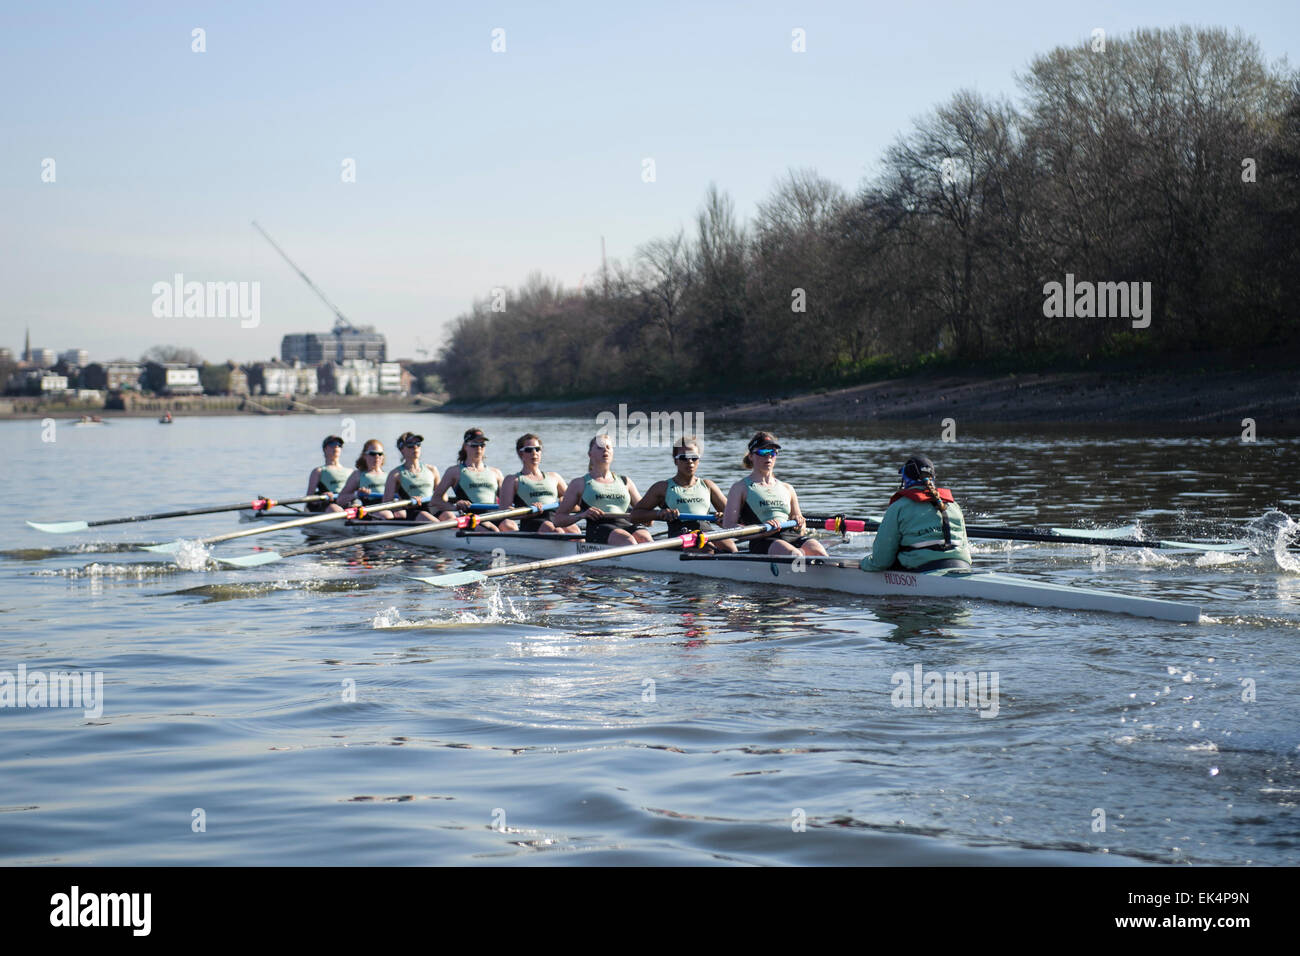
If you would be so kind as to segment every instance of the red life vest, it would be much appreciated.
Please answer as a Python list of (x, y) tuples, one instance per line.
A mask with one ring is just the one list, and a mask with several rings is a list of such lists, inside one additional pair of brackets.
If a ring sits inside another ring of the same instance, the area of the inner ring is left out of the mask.
[[(889, 505), (902, 498), (906, 498), (919, 503), (933, 503), (931, 497), (924, 488), (913, 488), (896, 492), (890, 499)], [(946, 488), (937, 488), (936, 491), (941, 499), (946, 502), (955, 503), (951, 491)]]

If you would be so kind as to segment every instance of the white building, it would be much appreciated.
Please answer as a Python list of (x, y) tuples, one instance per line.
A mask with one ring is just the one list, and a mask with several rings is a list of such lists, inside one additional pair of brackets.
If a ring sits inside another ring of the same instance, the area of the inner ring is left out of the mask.
[(89, 354), (87, 350), (83, 349), (69, 349), (62, 352), (59, 357), (64, 363), (84, 368), (88, 364)]
[(394, 362), (380, 363), (378, 370), (378, 391), (382, 394), (398, 394), (403, 392), (402, 381), (402, 373), (401, 364)]

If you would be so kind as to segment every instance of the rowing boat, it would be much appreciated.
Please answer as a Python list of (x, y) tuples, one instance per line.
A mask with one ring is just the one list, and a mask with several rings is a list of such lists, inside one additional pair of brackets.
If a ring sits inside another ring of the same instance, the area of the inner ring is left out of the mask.
[[(788, 557), (743, 554), (719, 555), (659, 551), (610, 559), (606, 565), (650, 573), (685, 574), (756, 584), (842, 592), (865, 596), (903, 596), (979, 600), (1072, 610), (1100, 611), (1188, 623), (1199, 622), (1200, 610), (1196, 605), (1084, 587), (1060, 585), (993, 571), (947, 569), (925, 572), (900, 571), (868, 572), (859, 569), (857, 558), (796, 556)], [(514, 533), (467, 532), (450, 529), (402, 538), (406, 544), (436, 550), (449, 548), (504, 556), (507, 560), (550, 558), (607, 550), (610, 546), (587, 543), (581, 537)], [(362, 535), (393, 528), (415, 526), (418, 521), (341, 521), (329, 530), (315, 529), (311, 534)], [(248, 565), (255, 564), (256, 553), (249, 556)], [(241, 564), (240, 558), (228, 563)]]

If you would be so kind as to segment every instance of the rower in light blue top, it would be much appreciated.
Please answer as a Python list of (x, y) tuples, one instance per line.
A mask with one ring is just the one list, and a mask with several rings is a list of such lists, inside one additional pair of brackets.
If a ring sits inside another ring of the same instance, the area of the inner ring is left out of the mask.
[(589, 468), (586, 474), (571, 481), (553, 519), (554, 526), (565, 528), (585, 519), (585, 538), (587, 542), (620, 546), (653, 541), (649, 530), (634, 523), (628, 516), (632, 502), (639, 500), (640, 495), (630, 478), (613, 473), (614, 441), (607, 433), (593, 436), (589, 444)]
[(336, 503), (337, 497), (354, 470), (341, 463), (342, 449), (344, 445), (343, 439), (331, 434), (322, 441), (324, 464), (313, 469), (309, 475), (306, 495), (331, 494), (335, 496), (334, 501), (320, 501), (307, 503), (306, 509), (311, 512), (339, 511), (343, 509)]
[[(824, 547), (809, 534), (793, 486), (774, 477), (775, 461), (782, 447), (770, 431), (758, 431), (750, 441), (742, 464), (751, 469), (751, 474), (733, 485), (729, 493), (723, 523), (726, 528), (762, 523), (769, 524), (773, 530), (764, 536), (748, 538), (749, 553), (786, 556), (802, 553), (808, 555), (827, 555)], [(781, 525), (788, 520), (796, 521), (796, 527), (782, 530)]]
[[(356, 468), (339, 494), (338, 504), (345, 509), (356, 504), (370, 507), (384, 501), (384, 491), (389, 477), (385, 468), (385, 453), (382, 442), (376, 438), (365, 441), (361, 454), (356, 461)], [(367, 515), (367, 518), (393, 519), (394, 515), (390, 510)]]
[(892, 496), (875, 538), (872, 553), (860, 562), (861, 569), (873, 571), (898, 570), (925, 571), (948, 568), (969, 569), (971, 559), (962, 512), (949, 489), (936, 487), (937, 474), (933, 463), (926, 455), (916, 455), (908, 460), (900, 470), (900, 489)]
[(434, 490), (439, 484), (440, 477), (436, 467), (423, 463), (420, 459), (423, 436), (407, 431), (398, 437), (397, 445), (403, 456), (403, 464), (390, 472), (384, 491), (385, 500), (408, 498), (418, 499), (420, 503), (392, 513), (396, 517), (431, 522), (439, 512), (445, 510), (446, 502), (434, 499)]
[[(438, 514), (438, 520), (450, 520), (457, 517), (457, 512), (466, 513), (476, 504), (497, 504), (504, 478), (500, 469), (486, 464), (486, 445), (490, 440), (480, 428), (470, 428), (464, 434), (457, 462), (446, 470), (434, 491), (433, 498), (441, 503), (450, 489), (455, 509), (447, 509)], [(495, 523), (484, 521), (475, 526), (477, 530), (492, 532), (501, 530)]]
[[(521, 463), (521, 471), (506, 476), (502, 484), (499, 501), (506, 507), (557, 504), (567, 491), (567, 484), (558, 472), (542, 470), (541, 463), (543, 450), (540, 436), (527, 432), (516, 440), (516, 451)], [(513, 520), (504, 520), (499, 524), (503, 531), (520, 531), (534, 533), (579, 533), (576, 527), (558, 529), (546, 514), (524, 517), (517, 526)]]

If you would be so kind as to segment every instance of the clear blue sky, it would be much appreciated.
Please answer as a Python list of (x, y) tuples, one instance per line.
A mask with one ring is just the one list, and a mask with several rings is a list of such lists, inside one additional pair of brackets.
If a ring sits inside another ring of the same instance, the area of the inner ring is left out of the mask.
[[(0, 18), (0, 344), (19, 350), (26, 325), (36, 346), (89, 349), (95, 358), (134, 357), (155, 343), (192, 345), (210, 360), (270, 358), (285, 332), (326, 330), (333, 317), (248, 224), (257, 218), (353, 321), (387, 333), (392, 356), (413, 356), (418, 336), (433, 347), (447, 321), (496, 285), (515, 285), (536, 269), (571, 286), (598, 271), (602, 234), (611, 258), (629, 259), (638, 244), (689, 223), (710, 180), (731, 193), (745, 218), (789, 166), (810, 166), (852, 191), (871, 173), (884, 148), (917, 117), (962, 87), (1015, 96), (1014, 78), (1037, 53), (1083, 40), (1098, 25), (1112, 35), (1140, 26), (1203, 25), (1237, 27), (1258, 39), (1269, 59), (1297, 55), (1300, 5), (1291, 0), (1227, 5), (1206, 0), (1082, 3), (700, 3), (324, 3), (5, 4)], [(154, 319), (151, 286), (178, 272), (198, 281), (261, 281), (262, 324), (243, 330), (236, 319)], [(791, 52), (791, 30), (807, 30), (807, 53)], [(357, 183), (339, 181), (343, 159), (356, 159)], [(654, 157), (658, 182), (641, 182), (642, 158)], [(506, 53), (491, 53), (491, 30), (506, 30)], [(206, 53), (190, 51), (194, 27), (206, 29)], [(55, 159), (57, 182), (41, 183), (41, 162)]]

